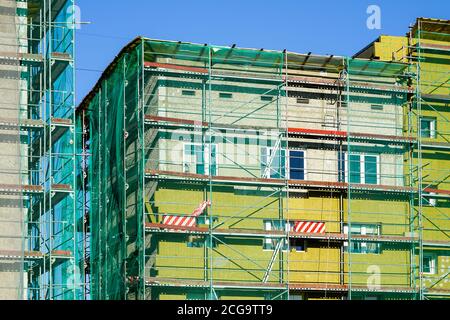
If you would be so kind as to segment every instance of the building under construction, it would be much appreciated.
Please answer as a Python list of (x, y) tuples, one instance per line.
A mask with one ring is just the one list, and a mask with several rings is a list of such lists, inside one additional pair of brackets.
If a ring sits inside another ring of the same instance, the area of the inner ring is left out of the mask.
[(74, 0), (0, 0), (0, 149), (0, 299), (268, 299), (444, 299), (450, 297), (450, 110), (450, 21), (419, 18), (405, 36), (382, 36), (352, 57), (317, 55), (137, 38), (121, 51), (80, 106), (75, 108)]
[(82, 148), (83, 167), (80, 201), (89, 213), (90, 249), (90, 295), (95, 299), (442, 299), (450, 296), (449, 272), (450, 268), (450, 194), (449, 77), (450, 21), (419, 18), (404, 37), (383, 36), (352, 57), (328, 56), (208, 45), (137, 38), (124, 48), (77, 110), (77, 140)]
[(85, 293), (83, 244), (85, 232), (79, 224), (76, 208), (76, 165), (75, 125), (73, 0), (0, 0), (0, 88), (2, 97), (0, 106), (0, 299), (82, 299)]

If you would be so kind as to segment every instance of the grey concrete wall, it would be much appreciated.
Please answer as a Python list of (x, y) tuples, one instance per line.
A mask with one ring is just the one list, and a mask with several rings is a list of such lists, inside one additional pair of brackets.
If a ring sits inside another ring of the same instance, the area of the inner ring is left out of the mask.
[[(22, 197), (18, 195), (9, 195), (1, 192), (0, 197), (0, 256), (4, 257), (0, 259), (0, 299), (19, 299), (21, 283), (25, 283), (25, 276), (23, 272), (23, 257), (24, 244), (22, 240), (23, 230), (23, 220), (25, 212), (22, 208)], [(26, 173), (26, 161), (22, 161), (21, 156), (26, 149), (20, 142), (20, 130), (0, 127), (0, 185), (14, 185), (19, 186), (24, 182), (20, 173), (23, 169)], [(5, 63), (3, 60), (0, 64), (0, 119), (9, 119), (17, 123), (20, 116), (20, 104), (26, 102), (26, 95), (19, 90), (25, 85), (20, 79), (21, 68), (18, 63)], [(23, 52), (19, 45), (18, 34), (21, 30), (16, 25), (22, 18), (16, 17), (16, 1), (6, 0), (0, 0), (0, 52), (11, 53)], [(12, 254), (17, 257), (11, 258)]]
[[(287, 107), (289, 127), (293, 127), (324, 130), (348, 130), (347, 121), (350, 120), (350, 132), (402, 136), (402, 108), (395, 101), (389, 102), (389, 94), (355, 93), (356, 101), (351, 103), (350, 107), (340, 108), (339, 115), (336, 100), (337, 90), (305, 88), (292, 88), (289, 98), (281, 97), (278, 102), (275, 96), (273, 102), (265, 102), (261, 100), (262, 92), (271, 91), (275, 86), (239, 83), (217, 82), (218, 87), (209, 94), (208, 90), (201, 89), (202, 80), (161, 77), (159, 88), (153, 81), (151, 98), (147, 112), (158, 116), (200, 121), (202, 120), (202, 102), (210, 106), (212, 122), (216, 124), (222, 124), (226, 127), (231, 124), (243, 126), (276, 127), (278, 113), (283, 117)], [(278, 131), (272, 131), (267, 142), (262, 135), (258, 137), (252, 133), (238, 132), (229, 129), (226, 133), (217, 132), (213, 135), (217, 146), (218, 176), (261, 177), (261, 151), (263, 147), (275, 145)], [(199, 128), (194, 132), (186, 130), (167, 131), (171, 136), (161, 136), (160, 142), (154, 145), (147, 168), (181, 172), (195, 173), (195, 162), (184, 154), (184, 144), (194, 141), (201, 144), (201, 132)], [(302, 139), (299, 148), (305, 152), (306, 180), (335, 182), (339, 180), (338, 169), (338, 153), (335, 148), (311, 147), (318, 140)], [(394, 149), (390, 150), (368, 143), (359, 143), (355, 141), (351, 146), (353, 153), (379, 154), (379, 183), (385, 185), (403, 186), (402, 152)], [(374, 104), (383, 98), (383, 110), (374, 110)], [(232, 98), (222, 98), (219, 93), (232, 93)], [(300, 97), (307, 97), (308, 102), (298, 102), (296, 94)], [(228, 92), (224, 89), (227, 85), (234, 87), (235, 92)], [(190, 95), (183, 95), (183, 91), (191, 91)], [(209, 113), (204, 120), (209, 121)], [(259, 91), (252, 94), (252, 90)]]

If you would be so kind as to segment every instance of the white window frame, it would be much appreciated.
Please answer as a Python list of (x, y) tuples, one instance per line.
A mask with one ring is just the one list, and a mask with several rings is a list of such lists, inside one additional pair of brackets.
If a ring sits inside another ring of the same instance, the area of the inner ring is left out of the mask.
[[(264, 239), (263, 247), (263, 251), (269, 251), (273, 252), (275, 250), (273, 249), (266, 249), (266, 244), (268, 248), (268, 245), (273, 246), (273, 242), (274, 238), (269, 236), (265, 236)], [(264, 227), (264, 231), (272, 231), (272, 222), (275, 221), (279, 221), (275, 219), (265, 219), (264, 221), (263, 219)], [(286, 253), (290, 245), (285, 243), (281, 250)], [(288, 223), (284, 223), (284, 228), (287, 233), (290, 229), (290, 225)], [(282, 238), (279, 238), (279, 241), (283, 241), (286, 239)]]
[[(183, 174), (184, 173), (188, 172), (185, 170), (187, 164), (192, 167), (192, 163), (187, 163), (186, 158), (186, 146), (201, 146), (204, 144), (200, 143), (184, 142), (183, 145), (183, 152), (182, 150), (183, 156), (183, 162), (182, 166), (183, 170)], [(217, 176), (219, 171), (219, 159), (218, 154), (219, 156), (218, 148), (218, 144), (214, 143), (212, 144), (206, 143), (205, 146), (209, 149), (210, 145), (215, 146), (216, 150), (216, 172), (211, 176)], [(205, 159), (205, 169), (207, 166), (207, 172), (204, 173), (204, 175), (209, 175), (210, 166), (209, 163), (209, 156)], [(207, 152), (204, 153), (208, 155), (210, 154)]]
[[(377, 177), (377, 181), (376, 185), (381, 185), (381, 163), (380, 156), (379, 154), (363, 153), (352, 153), (353, 156), (359, 156), (360, 162), (360, 183), (358, 184), (366, 184), (365, 169), (365, 156), (371, 156), (376, 157)], [(349, 179), (349, 161), (348, 159), (349, 153), (347, 152), (344, 153), (345, 157), (345, 182), (348, 183)]]
[[(357, 225), (361, 226), (361, 233), (356, 235), (367, 235), (367, 227), (370, 226), (376, 226), (377, 228), (377, 236), (381, 236), (381, 225), (379, 224), (359, 223), (354, 223)], [(351, 252), (351, 254), (381, 254), (381, 252), (377, 252), (377, 253), (370, 252), (370, 253), (366, 251), (367, 252)], [(348, 224), (344, 224), (344, 229), (343, 231), (345, 235), (349, 235), (349, 228)], [(361, 244), (361, 248), (366, 248), (367, 250), (367, 242), (365, 242), (357, 241)], [(344, 249), (345, 247), (347, 252), (349, 249), (349, 242), (347, 241), (345, 242), (344, 243)], [(381, 245), (378, 242), (377, 245)]]
[[(422, 206), (429, 207), (435, 207), (437, 204), (437, 199), (435, 198), (428, 198), (425, 196), (421, 196), (423, 197), (422, 202)], [(436, 193), (432, 192), (426, 194), (430, 195), (436, 195)]]
[(424, 137), (422, 138), (429, 139), (436, 139), (437, 135), (436, 127), (437, 125), (437, 119), (432, 117), (427, 117), (425, 116), (420, 118), (420, 126), (422, 126), (422, 121), (425, 120), (429, 121), (430, 123), (430, 137)]
[[(272, 240), (274, 239), (270, 237), (266, 237), (264, 238), (263, 251), (273, 251), (273, 249), (267, 249), (267, 247), (272, 246), (273, 246)], [(270, 231), (272, 230), (272, 226), (271, 221), (267, 220), (268, 221), (263, 221), (264, 225), (264, 230), (266, 231)]]
[[(261, 147), (264, 148), (265, 148), (267, 160), (268, 161), (273, 150), (280, 150), (281, 153), (284, 149), (285, 155), (286, 158), (286, 151), (288, 151), (284, 148), (275, 149), (274, 147)], [(266, 168), (269, 168), (269, 175), (268, 177), (264, 177), (264, 172), (265, 171), (261, 170), (261, 177), (271, 179), (271, 175), (273, 160), (272, 163), (269, 167), (267, 163), (266, 164)], [(262, 167), (262, 149), (260, 151), (260, 167)], [(286, 173), (287, 168), (288, 170), (288, 166), (285, 158), (285, 175)], [(281, 171), (279, 174), (280, 174), (281, 177)]]
[[(280, 151), (284, 150), (285, 154), (285, 173), (288, 179), (291, 179), (290, 170), (291, 169), (290, 162), (290, 156), (291, 152), (303, 152), (304, 169), (304, 180), (307, 180), (307, 173), (308, 175), (307, 166), (307, 151), (304, 149), (293, 149), (279, 148)], [(276, 148), (272, 147), (261, 147), (266, 149), (266, 154), (267, 156)], [(269, 173), (271, 169), (272, 171), (272, 166), (269, 167)], [(262, 164), (262, 160), (260, 156), (260, 164)], [(261, 176), (263, 177), (264, 172), (261, 172)], [(261, 151), (261, 156), (262, 154), (262, 149)], [(267, 178), (271, 178), (270, 176)]]
[(431, 261), (430, 272), (423, 272), (424, 274), (431, 275), (436, 275), (437, 273), (437, 255), (433, 253), (424, 253), (424, 259), (425, 257), (429, 257), (431, 258), (430, 261)]

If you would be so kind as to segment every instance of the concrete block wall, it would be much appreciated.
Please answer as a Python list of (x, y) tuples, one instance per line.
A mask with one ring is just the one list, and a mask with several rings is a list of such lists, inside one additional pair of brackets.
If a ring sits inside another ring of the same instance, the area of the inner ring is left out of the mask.
[[(25, 212), (22, 207), (23, 203), (21, 195), (10, 195), (3, 193), (0, 197), (0, 256), (5, 257), (0, 259), (0, 300), (20, 298), (20, 284), (25, 282), (25, 274), (23, 270), (23, 259), (19, 256), (23, 256), (24, 244), (22, 240), (23, 231), (23, 221)], [(20, 139), (20, 129), (0, 127), (0, 186), (7, 189), (9, 185), (20, 187), (24, 182), (20, 173), (26, 169), (26, 165), (21, 157), (26, 150), (26, 146), (22, 145)], [(21, 114), (20, 104), (25, 102), (26, 96), (23, 91), (25, 83), (21, 78), (22, 68), (17, 61), (13, 62), (1, 61), (0, 66), (0, 89), (2, 93), (2, 98), (0, 102), (0, 119), (5, 119), (18, 124)], [(0, 52), (10, 54), (21, 53), (23, 48), (19, 44), (19, 34), (23, 30), (16, 24), (24, 22), (22, 18), (16, 16), (16, 7), (24, 4), (9, 0), (0, 0)], [(14, 258), (6, 258), (10, 256), (17, 256)]]
[[(229, 86), (228, 91), (221, 91), (220, 86), (211, 92), (211, 97), (205, 97), (206, 89), (201, 87), (201, 80), (181, 79), (171, 79), (179, 83), (175, 86), (165, 77), (160, 77), (159, 87), (152, 86), (152, 101), (148, 108), (149, 113), (164, 117), (202, 121), (202, 102), (211, 105), (213, 124), (223, 124), (226, 128), (229, 124), (252, 127), (267, 127), (269, 141), (265, 141), (264, 134), (236, 132), (231, 129), (214, 134), (213, 141), (217, 148), (218, 175), (246, 177), (261, 175), (261, 165), (262, 147), (275, 145), (279, 132), (276, 128), (278, 123), (276, 114), (283, 116), (287, 105), (290, 127), (324, 130), (340, 130), (347, 131), (347, 118), (351, 119), (351, 132), (402, 136), (402, 106), (394, 99), (388, 104), (382, 104), (382, 111), (374, 111), (371, 101), (352, 103), (350, 118), (348, 114), (348, 108), (340, 108), (339, 113), (336, 101), (329, 101), (331, 97), (337, 98), (337, 93), (327, 89), (294, 88), (299, 93), (309, 97), (307, 103), (299, 102), (296, 96), (287, 98), (274, 96), (272, 102), (261, 102), (262, 92), (270, 90), (269, 86), (260, 85), (223, 83), (224, 87)], [(153, 156), (150, 160), (149, 168), (156, 168), (159, 158), (159, 170), (195, 173), (195, 165), (186, 171), (182, 163), (187, 161), (183, 151), (185, 142), (202, 143), (201, 130), (191, 131), (182, 129), (175, 131), (171, 130), (163, 133), (158, 142), (154, 144)], [(338, 151), (334, 148), (311, 147), (313, 140), (303, 139), (305, 155), (306, 180), (335, 182), (339, 181), (338, 168)], [(384, 185), (403, 186), (403, 153), (393, 148), (380, 147), (373, 144), (352, 142), (353, 153), (357, 149), (364, 149), (366, 153), (379, 154), (379, 183)], [(221, 94), (232, 94), (231, 98), (222, 98)], [(206, 114), (207, 122), (210, 116)]]

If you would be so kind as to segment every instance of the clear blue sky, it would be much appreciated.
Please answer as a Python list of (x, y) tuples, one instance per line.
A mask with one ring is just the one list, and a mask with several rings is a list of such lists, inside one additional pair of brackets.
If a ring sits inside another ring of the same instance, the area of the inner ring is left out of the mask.
[[(152, 38), (222, 45), (238, 44), (238, 46), (293, 51), (302, 53), (311, 52), (318, 54), (352, 55), (382, 34), (403, 35), (408, 31), (408, 26), (415, 21), (415, 17), (428, 17), (446, 19), (450, 19), (450, 0), (371, 0), (342, 0), (338, 1), (324, 0), (145, 0), (75, 0), (81, 11), (81, 20), (91, 24), (81, 26), (77, 33), (77, 97), (78, 103), (89, 92), (105, 68), (112, 60), (124, 45), (139, 35)], [(381, 8), (381, 30), (371, 30), (366, 27), (367, 7), (373, 4)]]

